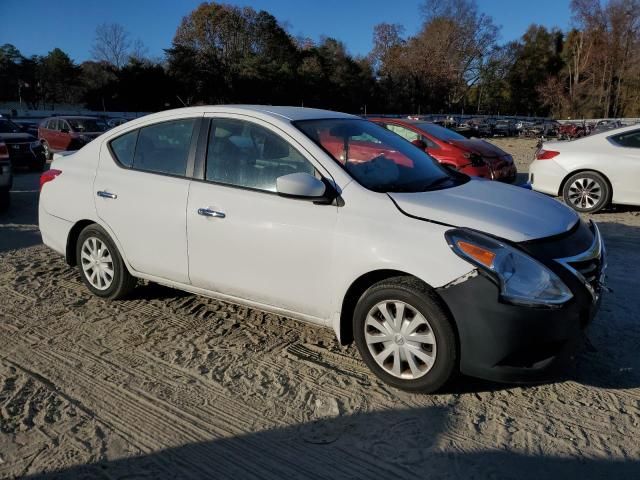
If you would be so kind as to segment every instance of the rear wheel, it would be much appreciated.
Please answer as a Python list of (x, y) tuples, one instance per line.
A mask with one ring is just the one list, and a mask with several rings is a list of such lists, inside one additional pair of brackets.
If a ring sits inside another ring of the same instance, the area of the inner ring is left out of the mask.
[(597, 212), (605, 207), (609, 204), (611, 197), (611, 191), (608, 183), (603, 176), (595, 172), (580, 172), (571, 176), (565, 183), (563, 189), (563, 198), (566, 203), (578, 212), (591, 213)]
[(124, 297), (135, 287), (137, 280), (130, 275), (115, 245), (103, 228), (95, 224), (88, 226), (80, 233), (76, 247), (76, 259), (83, 281), (92, 293), (103, 298), (116, 299)]
[(365, 292), (358, 302), (354, 314), (354, 334), (355, 342), (365, 363), (377, 376), (387, 383), (400, 389), (430, 393), (439, 389), (450, 379), (456, 368), (458, 356), (454, 330), (444, 310), (432, 290), (419, 280), (406, 277), (397, 277), (377, 283)]

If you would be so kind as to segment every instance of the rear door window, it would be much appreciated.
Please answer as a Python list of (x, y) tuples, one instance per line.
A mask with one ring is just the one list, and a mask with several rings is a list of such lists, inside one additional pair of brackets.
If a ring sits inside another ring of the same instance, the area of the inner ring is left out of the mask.
[[(150, 172), (182, 176), (185, 176), (192, 135), (196, 119), (184, 119), (175, 121), (165, 122), (142, 128), (140, 128), (133, 158), (133, 168)], [(123, 140), (122, 148), (125, 152), (127, 148)], [(126, 156), (122, 157), (126, 160)]]
[(420, 135), (417, 133), (405, 127), (397, 125), (391, 124), (387, 124), (386, 127), (389, 130), (399, 135), (409, 141), (414, 141), (420, 139)]
[(616, 144), (623, 147), (640, 149), (640, 130), (636, 130), (623, 133), (610, 137), (611, 140)]

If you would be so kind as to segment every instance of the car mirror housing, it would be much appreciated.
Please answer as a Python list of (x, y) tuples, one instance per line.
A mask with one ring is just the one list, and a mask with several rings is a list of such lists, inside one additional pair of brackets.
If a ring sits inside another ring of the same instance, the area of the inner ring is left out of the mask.
[(278, 194), (282, 196), (301, 199), (316, 200), (322, 199), (327, 192), (327, 186), (323, 181), (308, 173), (303, 172), (299, 172), (281, 176), (276, 179), (276, 189)]

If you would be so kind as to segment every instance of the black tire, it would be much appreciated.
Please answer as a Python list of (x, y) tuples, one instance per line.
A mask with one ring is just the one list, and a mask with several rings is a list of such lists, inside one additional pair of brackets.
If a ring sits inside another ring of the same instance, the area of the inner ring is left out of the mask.
[[(137, 283), (137, 279), (130, 274), (119, 253), (114, 243), (104, 229), (95, 223), (84, 228), (80, 234), (76, 246), (76, 261), (83, 281), (89, 290), (94, 294), (100, 297), (113, 300), (123, 298), (133, 290)], [(84, 270), (83, 266), (82, 249), (85, 242), (91, 238), (97, 239), (105, 245), (108, 252), (111, 256), (111, 263), (113, 273), (111, 283), (107, 288), (101, 289), (95, 287), (91, 282)]]
[(10, 191), (8, 190), (3, 190), (1, 191), (0, 192), (0, 212), (7, 211), (10, 205)]
[[(564, 202), (569, 206), (575, 210), (582, 213), (594, 213), (600, 211), (610, 203), (612, 194), (608, 181), (600, 174), (596, 172), (586, 171), (571, 175), (564, 183), (562, 194)], [(580, 191), (586, 191), (591, 192), (591, 196), (580, 196)], [(593, 202), (594, 195), (599, 195), (597, 201)], [(583, 186), (585, 190), (580, 190), (578, 186)]]
[[(446, 312), (435, 292), (424, 283), (414, 278), (408, 277), (394, 277), (375, 284), (366, 291), (359, 300), (355, 309), (353, 321), (353, 328), (355, 343), (364, 361), (374, 374), (386, 383), (392, 386), (403, 390), (427, 393), (435, 392), (448, 382), (457, 370), (458, 366), (458, 350), (455, 332)], [(435, 360), (429, 370), (423, 375), (413, 379), (400, 378), (389, 373), (378, 364), (365, 341), (366, 319), (370, 312), (375, 306), (384, 301), (397, 301), (404, 302), (421, 314), (428, 322), (432, 333), (435, 338), (436, 350)]]

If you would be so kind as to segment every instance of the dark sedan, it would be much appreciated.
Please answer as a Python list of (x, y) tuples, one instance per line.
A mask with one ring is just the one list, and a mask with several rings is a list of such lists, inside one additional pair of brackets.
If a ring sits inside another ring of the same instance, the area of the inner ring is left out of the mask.
[(0, 118), (0, 141), (6, 145), (10, 161), (13, 167), (27, 167), (27, 168), (40, 171), (44, 169), (46, 161), (44, 150), (39, 140), (34, 136), (24, 131), (21, 127), (10, 120), (5, 118)]

